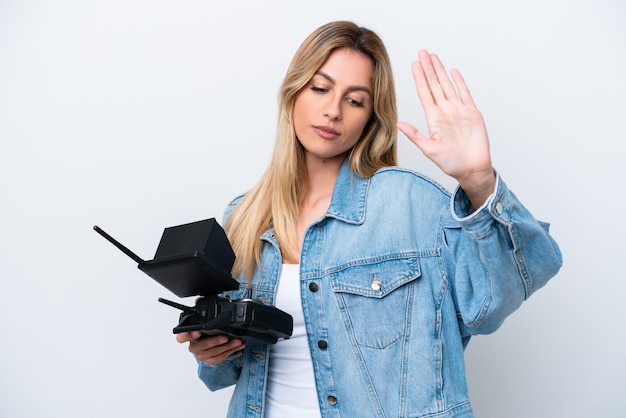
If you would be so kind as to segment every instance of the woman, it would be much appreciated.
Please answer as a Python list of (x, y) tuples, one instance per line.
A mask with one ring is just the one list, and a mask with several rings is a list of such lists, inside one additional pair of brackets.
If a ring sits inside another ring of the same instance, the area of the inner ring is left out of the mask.
[[(252, 296), (290, 313), (294, 318), (294, 336), (271, 346), (246, 346), (238, 339), (189, 333), (177, 335), (178, 342), (188, 342), (199, 363), (199, 376), (212, 391), (236, 383), (229, 411), (230, 417), (320, 417), (472, 417), (464, 373), (463, 350), (472, 335), (492, 332), (528, 297), (556, 274), (562, 262), (559, 249), (548, 233), (547, 224), (537, 222), (508, 189), (491, 164), (488, 139), (483, 121), (458, 70), (451, 72), (452, 82), (438, 57), (422, 50), (413, 70), (417, 92), (423, 106), (429, 131), (427, 137), (407, 123), (398, 123), (392, 72), (385, 46), (375, 33), (350, 22), (333, 22), (316, 29), (297, 50), (280, 89), (278, 130), (273, 158), (258, 185), (227, 208), (225, 228), (237, 257), (233, 272), (242, 285), (229, 295), (234, 299), (246, 296), (250, 287)], [(415, 143), (442, 171), (458, 180), (459, 186), (452, 195), (427, 178), (396, 166), (396, 127)]]

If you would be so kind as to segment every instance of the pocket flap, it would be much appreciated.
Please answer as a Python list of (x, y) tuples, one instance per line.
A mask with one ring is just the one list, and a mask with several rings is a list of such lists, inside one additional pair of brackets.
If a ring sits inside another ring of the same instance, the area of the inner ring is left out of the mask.
[(417, 279), (420, 275), (419, 259), (416, 257), (405, 257), (403, 258), (396, 257), (380, 259), (382, 258), (361, 260), (351, 264), (335, 273), (331, 275), (331, 286), (334, 292), (347, 293), (374, 298), (382, 298), (405, 284)]

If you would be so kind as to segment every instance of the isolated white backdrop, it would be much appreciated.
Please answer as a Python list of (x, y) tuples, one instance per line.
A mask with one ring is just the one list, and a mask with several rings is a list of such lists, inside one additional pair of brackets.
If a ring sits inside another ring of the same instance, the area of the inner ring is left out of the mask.
[[(277, 89), (293, 52), (308, 33), (327, 20), (348, 19), (376, 30), (387, 44), (395, 70), (401, 119), (425, 127), (413, 86), (409, 67), (421, 47), (437, 52), (448, 67), (460, 67), (488, 124), (495, 164), (513, 190), (539, 218), (550, 222), (566, 263), (557, 277), (513, 315), (496, 334), (474, 339), (466, 353), (471, 396), (477, 417), (620, 417), (626, 385), (623, 260), (625, 255), (622, 188), (624, 184), (624, 121), (626, 89), (626, 7), (620, 0), (503, 2), (499, 1), (239, 1), (235, 2), (128, 0), (101, 1), (67, 0), (63, 1), (1, 0), (0, 5), (0, 231), (0, 417), (222, 417), (231, 391), (209, 392), (195, 376), (195, 361), (171, 334), (178, 312), (155, 301), (172, 295), (135, 268), (136, 264), (91, 230), (96, 223), (147, 259), (152, 258), (164, 227), (220, 216), (228, 200), (253, 185), (267, 164), (273, 144)], [(417, 169), (453, 187), (403, 136), (399, 137), (401, 165)]]

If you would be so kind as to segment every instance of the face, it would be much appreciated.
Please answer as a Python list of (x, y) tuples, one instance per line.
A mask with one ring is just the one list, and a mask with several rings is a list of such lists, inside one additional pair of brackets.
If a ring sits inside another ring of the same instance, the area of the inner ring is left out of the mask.
[(293, 117), (296, 136), (304, 148), (308, 164), (317, 161), (325, 161), (333, 159), (343, 159), (345, 153), (357, 143), (373, 111), (373, 92), (372, 87), (373, 65), (370, 59), (361, 53), (347, 48), (342, 48), (334, 51), (298, 95), (294, 105)]

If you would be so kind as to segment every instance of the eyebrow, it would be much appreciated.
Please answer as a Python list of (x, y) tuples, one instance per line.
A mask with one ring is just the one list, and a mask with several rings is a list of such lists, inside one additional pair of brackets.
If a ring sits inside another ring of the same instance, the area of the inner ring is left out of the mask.
[[(358, 86), (352, 86), (348, 88), (348, 91), (362, 91), (369, 94), (370, 96), (374, 96), (373, 95), (371, 91), (368, 87), (364, 86), (360, 86), (356, 85)], [(326, 73), (322, 71), (318, 70), (315, 74), (320, 76), (326, 79), (331, 83), (334, 85), (335, 81), (331, 76)]]

